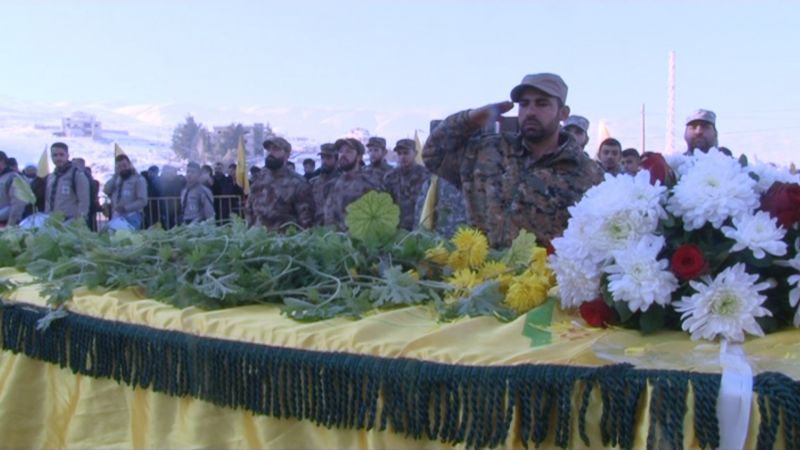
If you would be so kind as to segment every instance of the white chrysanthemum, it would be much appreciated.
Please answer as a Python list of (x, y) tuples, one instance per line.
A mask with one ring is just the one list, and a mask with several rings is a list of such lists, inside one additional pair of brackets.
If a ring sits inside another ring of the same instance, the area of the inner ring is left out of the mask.
[(753, 215), (748, 215), (733, 219), (733, 227), (725, 226), (720, 229), (725, 236), (736, 241), (731, 251), (736, 252), (746, 248), (751, 250), (755, 259), (761, 259), (765, 257), (765, 252), (775, 256), (784, 256), (787, 251), (787, 245), (783, 240), (786, 230), (779, 226), (776, 219), (772, 218), (767, 212), (760, 211)]
[(771, 316), (771, 311), (761, 306), (767, 297), (759, 292), (771, 287), (768, 282), (757, 283), (758, 275), (748, 274), (745, 270), (745, 264), (738, 263), (725, 269), (713, 280), (708, 276), (703, 277), (702, 282), (690, 281), (690, 285), (697, 292), (690, 297), (684, 297), (679, 301), (674, 303), (675, 310), (682, 313), (682, 328), (691, 333), (691, 338), (712, 340), (718, 337), (734, 342), (744, 341), (744, 332), (758, 336), (764, 336), (763, 331), (756, 321), (755, 317)]
[(608, 288), (615, 301), (625, 301), (631, 311), (647, 311), (652, 304), (667, 305), (671, 299), (671, 294), (678, 288), (678, 280), (667, 268), (669, 262), (665, 259), (657, 260), (659, 253), (664, 245), (664, 237), (649, 235), (644, 237), (634, 246), (625, 250), (619, 251), (613, 253), (615, 263), (609, 266), (604, 270), (609, 274), (608, 281)]
[(585, 302), (595, 299), (599, 294), (601, 275), (600, 271), (594, 271), (588, 270), (580, 264), (578, 260), (554, 254), (549, 257), (548, 264), (554, 272), (559, 289), (561, 304), (564, 308), (576, 307)]
[(751, 214), (759, 204), (759, 197), (755, 190), (755, 182), (737, 161), (711, 148), (708, 153), (695, 154), (696, 161), (693, 167), (679, 179), (667, 204), (667, 211), (683, 218), (685, 230), (690, 231), (700, 228), (708, 222), (718, 229), (726, 219)]
[(775, 182), (796, 183), (800, 183), (800, 176), (791, 173), (787, 167), (777, 167), (771, 164), (758, 162), (749, 165), (747, 168), (748, 172), (753, 174), (759, 178), (756, 184), (756, 192), (762, 194), (768, 190)]
[(689, 171), (694, 164), (696, 160), (694, 156), (689, 155), (685, 155), (678, 153), (673, 154), (665, 155), (665, 159), (667, 163), (679, 177), (683, 175)]

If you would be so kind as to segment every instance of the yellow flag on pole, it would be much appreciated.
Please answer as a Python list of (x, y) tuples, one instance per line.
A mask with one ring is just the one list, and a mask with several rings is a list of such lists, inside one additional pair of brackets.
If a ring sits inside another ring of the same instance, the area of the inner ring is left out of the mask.
[(38, 163), (37, 174), (38, 177), (43, 178), (47, 177), (50, 172), (49, 165), (49, 156), (48, 147), (49, 146), (45, 145), (42, 155), (41, 155)]
[(114, 147), (114, 156), (115, 158), (121, 155), (125, 155), (125, 153), (121, 147), (117, 144), (115, 142)]
[(237, 153), (236, 182), (243, 190), (245, 195), (249, 195), (250, 188), (247, 176), (247, 164), (243, 138), (241, 135), (238, 142)]
[(438, 195), (439, 179), (437, 175), (431, 175), (429, 187), (425, 198), (420, 216), (420, 226), (428, 230), (433, 230), (436, 224), (435, 212), (438, 199)]
[(415, 159), (418, 164), (423, 164), (422, 155), (422, 145), (419, 138), (417, 130), (415, 130), (414, 137), (415, 144), (416, 150), (416, 157)]

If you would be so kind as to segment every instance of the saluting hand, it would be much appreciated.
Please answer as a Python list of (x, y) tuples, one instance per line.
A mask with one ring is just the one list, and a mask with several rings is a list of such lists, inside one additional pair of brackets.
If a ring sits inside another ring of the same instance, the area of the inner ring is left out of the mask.
[(499, 116), (513, 109), (514, 104), (509, 101), (498, 102), (500, 103), (489, 104), (479, 108), (470, 110), (468, 114), (470, 123), (476, 127), (482, 127), (488, 124), (496, 121)]

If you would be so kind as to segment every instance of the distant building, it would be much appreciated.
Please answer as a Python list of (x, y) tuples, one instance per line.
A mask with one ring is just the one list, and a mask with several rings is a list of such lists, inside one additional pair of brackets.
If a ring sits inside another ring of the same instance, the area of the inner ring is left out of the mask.
[(62, 130), (63, 136), (72, 137), (89, 137), (93, 138), (102, 136), (102, 124), (96, 118), (96, 116), (82, 112), (75, 112), (70, 116), (62, 118)]

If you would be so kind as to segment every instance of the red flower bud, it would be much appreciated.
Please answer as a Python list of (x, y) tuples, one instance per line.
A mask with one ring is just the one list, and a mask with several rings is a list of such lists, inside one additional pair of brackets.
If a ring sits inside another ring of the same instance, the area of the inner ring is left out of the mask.
[(675, 180), (675, 175), (671, 167), (667, 163), (663, 156), (659, 153), (651, 152), (644, 152), (641, 157), (640, 162), (640, 167), (649, 171), (650, 175), (650, 183), (654, 185), (657, 180), (661, 182), (662, 185), (673, 185)]
[(582, 303), (579, 307), (579, 312), (582, 318), (591, 326), (604, 328), (608, 325), (612, 324), (615, 320), (615, 313), (613, 309), (606, 304), (602, 297), (598, 297), (598, 298), (589, 302)]
[(770, 188), (761, 198), (761, 209), (769, 213), (771, 217), (776, 218), (779, 224), (785, 228), (788, 229), (796, 223), (800, 222), (800, 185), (792, 183), (775, 182)]
[(684, 244), (676, 250), (671, 259), (671, 269), (680, 280), (684, 281), (696, 278), (707, 270), (707, 263), (702, 252), (699, 247), (693, 244)]

